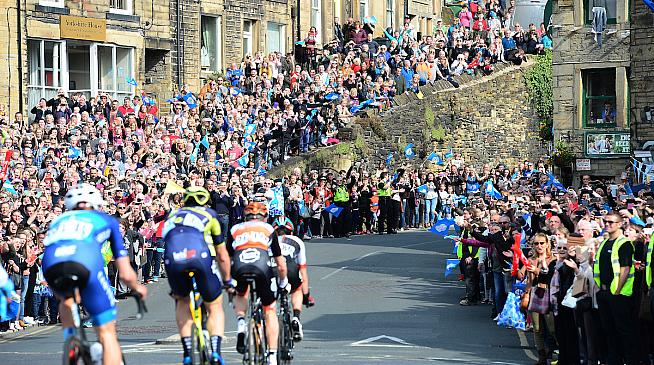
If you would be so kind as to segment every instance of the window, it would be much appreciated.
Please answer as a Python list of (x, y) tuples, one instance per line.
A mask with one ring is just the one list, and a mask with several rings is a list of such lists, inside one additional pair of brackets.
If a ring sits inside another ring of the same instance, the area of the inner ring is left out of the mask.
[(113, 13), (119, 14), (132, 15), (132, 1), (134, 0), (110, 0), (110, 12)]
[(222, 38), (221, 33), (222, 26), (221, 17), (205, 16), (201, 16), (201, 63), (203, 70), (215, 72), (222, 70)]
[(616, 70), (613, 68), (605, 69), (591, 69), (582, 71), (583, 88), (583, 114), (584, 126), (588, 128), (598, 128), (615, 127), (617, 114), (616, 97)]
[(389, 28), (389, 26), (392, 30), (394, 26), (395, 8), (395, 0), (386, 0), (386, 27)]
[(368, 0), (360, 0), (359, 15), (362, 22), (364, 18), (369, 16), (369, 13)]
[(39, 0), (38, 3), (39, 5), (44, 6), (54, 7), (63, 8), (65, 7), (64, 0)]
[(278, 52), (285, 55), (285, 37), (286, 39), (285, 30), (285, 25), (277, 23), (272, 22), (268, 22), (267, 27), (267, 38), (268, 36), (267, 45), (267, 53)]
[(254, 21), (250, 20), (245, 20), (243, 23), (243, 56), (249, 55), (253, 55), (253, 39)]
[(128, 79), (133, 77), (133, 53), (131, 48), (126, 48), (109, 45), (97, 45), (96, 57), (97, 61), (97, 91), (111, 94), (113, 98), (121, 99), (126, 96), (131, 96), (134, 92), (134, 87), (127, 82)]
[(63, 87), (63, 67), (65, 55), (65, 42), (38, 40), (33, 40), (29, 39), (27, 44), (28, 60), (28, 105), (32, 106), (37, 105), (40, 98), (45, 98), (49, 100), (57, 94), (57, 89)]
[(316, 42), (321, 44), (322, 24), (322, 0), (311, 0), (311, 26), (316, 27)]
[(592, 24), (594, 15), (593, 10), (594, 7), (603, 7), (606, 9), (607, 17), (607, 24), (617, 24), (617, 0), (584, 0), (584, 10), (585, 24)]

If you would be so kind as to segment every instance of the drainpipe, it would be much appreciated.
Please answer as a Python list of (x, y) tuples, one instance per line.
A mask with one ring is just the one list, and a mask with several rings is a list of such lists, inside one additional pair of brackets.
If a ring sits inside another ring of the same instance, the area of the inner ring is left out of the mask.
[(22, 43), (23, 35), (22, 37), (21, 4), (21, 0), (16, 0), (17, 16), (17, 44), (18, 66), (18, 82), (19, 110), (22, 114), (24, 111), (23, 80), (23, 68), (22, 47)]
[(182, 78), (181, 73), (182, 75), (181, 69), (182, 65), (181, 44), (180, 46), (181, 40), (181, 0), (177, 0), (176, 7), (176, 46), (177, 58), (177, 76), (178, 92), (182, 87)]
[(301, 33), (301, 26), (300, 22), (301, 16), (301, 9), (300, 11), (301, 5), (301, 0), (297, 0), (296, 3), (296, 11), (297, 31), (297, 41), (301, 41), (302, 38)]

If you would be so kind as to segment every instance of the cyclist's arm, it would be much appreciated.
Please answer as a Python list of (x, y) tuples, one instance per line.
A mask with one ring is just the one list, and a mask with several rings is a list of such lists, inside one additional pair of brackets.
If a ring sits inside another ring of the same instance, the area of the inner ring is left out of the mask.
[(231, 262), (229, 254), (227, 251), (226, 246), (224, 239), (225, 235), (221, 232), (220, 225), (216, 218), (211, 218), (208, 229), (209, 228), (212, 239), (216, 253), (216, 258), (223, 281), (227, 281), (231, 280)]
[(296, 258), (296, 261), (300, 270), (302, 281), (302, 290), (303, 294), (309, 294), (309, 277), (307, 267), (306, 251), (306, 247), (304, 243), (301, 239), (298, 239), (298, 243), (300, 248)]
[(286, 260), (282, 255), (277, 234), (273, 233), (271, 236), (271, 246), (270, 244), (272, 255), (277, 265), (280, 280), (285, 280), (287, 277), (287, 273)]

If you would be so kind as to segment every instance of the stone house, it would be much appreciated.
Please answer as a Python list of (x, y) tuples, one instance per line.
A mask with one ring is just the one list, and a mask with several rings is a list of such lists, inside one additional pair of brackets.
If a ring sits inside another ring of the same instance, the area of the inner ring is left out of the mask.
[[(630, 56), (631, 28), (629, 1), (621, 0), (555, 0), (551, 22), (553, 37), (553, 91), (554, 111), (553, 116), (555, 140), (564, 140), (573, 147), (576, 159), (574, 175), (588, 174), (594, 177), (619, 177), (629, 163), (631, 150), (630, 145), (630, 89), (633, 77), (630, 78), (631, 61)], [(607, 17), (607, 24), (600, 40), (592, 29), (594, 10), (599, 7), (603, 7)]]

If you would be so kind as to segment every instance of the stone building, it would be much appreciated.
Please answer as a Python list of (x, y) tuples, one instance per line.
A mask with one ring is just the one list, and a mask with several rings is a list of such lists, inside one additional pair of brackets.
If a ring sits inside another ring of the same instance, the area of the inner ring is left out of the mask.
[[(564, 140), (573, 147), (576, 160), (574, 175), (589, 174), (595, 177), (610, 177), (619, 176), (629, 162), (630, 154), (630, 106), (630, 43), (631, 37), (628, 1), (614, 0), (555, 0), (551, 22), (554, 43), (553, 54), (553, 76), (554, 126), (555, 140)], [(593, 32), (593, 7), (604, 7), (608, 21), (601, 38), (602, 46)]]

